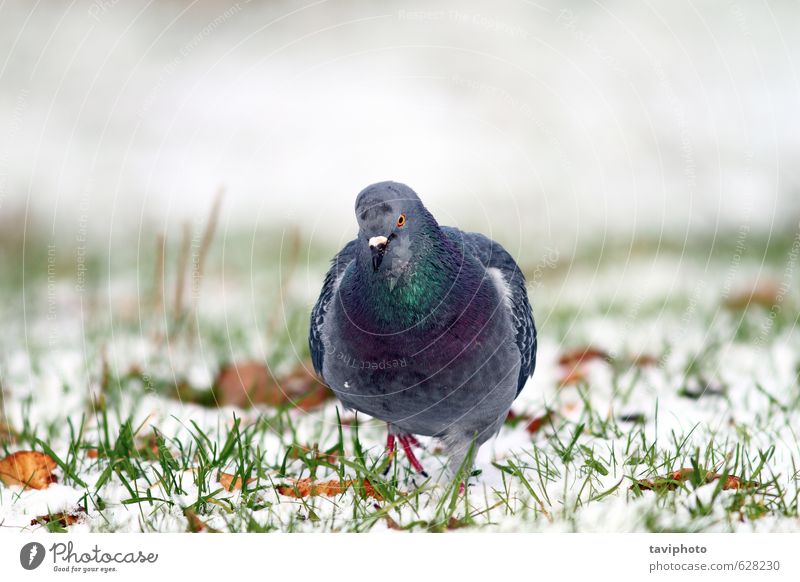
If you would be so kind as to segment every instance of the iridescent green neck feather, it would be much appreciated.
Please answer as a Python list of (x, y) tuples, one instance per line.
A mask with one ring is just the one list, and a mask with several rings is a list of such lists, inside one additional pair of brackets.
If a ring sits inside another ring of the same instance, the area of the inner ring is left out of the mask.
[(367, 327), (378, 327), (369, 331), (389, 333), (403, 330), (411, 326), (432, 327), (439, 323), (446, 307), (445, 300), (457, 277), (461, 254), (436, 225), (432, 224), (420, 229), (415, 235), (410, 246), (411, 255), (407, 261), (392, 260), (400, 265), (388, 263), (375, 272), (366, 253), (359, 255), (352, 266), (355, 271), (351, 274), (359, 281), (355, 287), (362, 290), (361, 297), (352, 297), (350, 308)]

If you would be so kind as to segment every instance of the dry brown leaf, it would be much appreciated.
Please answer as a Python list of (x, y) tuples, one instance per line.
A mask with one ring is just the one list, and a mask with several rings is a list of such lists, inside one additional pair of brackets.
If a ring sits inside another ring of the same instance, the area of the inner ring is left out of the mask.
[[(319, 482), (313, 481), (309, 478), (295, 481), (288, 485), (280, 485), (276, 487), (279, 494), (290, 497), (325, 496), (333, 497), (344, 492), (349, 488), (358, 488), (362, 487), (362, 482), (351, 480), (340, 481), (334, 480)], [(383, 499), (379, 492), (374, 489), (369, 480), (363, 480), (363, 491), (366, 496), (379, 500)]]
[[(138, 454), (149, 457), (152, 452), (152, 455), (158, 456), (160, 452), (155, 434), (148, 435), (150, 436), (140, 438), (138, 446), (136, 450)], [(107, 456), (106, 451), (95, 448), (86, 449), (86, 456), (91, 459), (104, 458)]]
[(30, 525), (43, 525), (54, 522), (58, 523), (63, 527), (67, 527), (79, 522), (86, 516), (86, 510), (84, 506), (79, 506), (68, 512), (63, 512), (52, 514), (39, 516), (32, 520)]
[(0, 461), (0, 479), (7, 485), (22, 485), (37, 489), (44, 489), (57, 480), (53, 472), (58, 464), (48, 455), (40, 452), (32, 451), (19, 451)]
[(632, 361), (632, 365), (640, 368), (647, 367), (658, 366), (660, 360), (655, 356), (651, 354), (638, 354)]
[(558, 365), (566, 367), (575, 367), (594, 360), (610, 361), (611, 357), (607, 352), (590, 346), (575, 348), (563, 354), (558, 361)]
[(187, 528), (190, 533), (198, 533), (203, 531), (207, 529), (207, 524), (201, 520), (199, 516), (193, 510), (186, 508), (188, 509), (184, 509), (184, 515), (187, 519), (188, 523), (188, 528)]
[(231, 405), (244, 408), (256, 404), (266, 404), (274, 407), (290, 404), (303, 410), (308, 410), (318, 407), (333, 395), (309, 370), (313, 369), (309, 363), (299, 366), (289, 374), (277, 381), (264, 363), (251, 361), (230, 364), (222, 368), (215, 383), (217, 401), (220, 406)]
[(386, 521), (387, 528), (392, 530), (403, 531), (403, 528), (391, 517), (388, 514), (384, 516), (385, 523)]
[(334, 450), (330, 453), (320, 452), (317, 444), (311, 447), (299, 445), (293, 445), (289, 451), (288, 457), (292, 459), (298, 459), (304, 456), (310, 456), (317, 460), (323, 460), (331, 464), (338, 464), (338, 452)]
[(155, 433), (151, 433), (150, 435), (143, 438), (140, 443), (138, 448), (138, 452), (143, 453), (150, 452), (157, 456), (159, 455), (159, 450), (158, 441), (157, 437)]
[(555, 411), (547, 409), (545, 413), (537, 417), (524, 413), (519, 414), (510, 410), (507, 415), (506, 423), (515, 426), (522, 423), (528, 433), (534, 434), (541, 430), (545, 424), (552, 422), (556, 416)]
[(302, 410), (311, 410), (317, 408), (333, 397), (333, 394), (328, 387), (321, 383), (313, 373), (313, 364), (309, 361), (297, 367), (280, 382), (287, 401), (293, 402), (296, 407)]
[(379, 500), (383, 499), (382, 495), (373, 487), (369, 480), (365, 479), (363, 484), (364, 486), (364, 492), (366, 496)]
[(506, 421), (508, 423), (513, 423), (520, 419), (526, 420), (530, 418), (527, 414), (516, 414), (513, 410), (509, 410), (507, 414)]
[(744, 310), (752, 306), (759, 306), (767, 309), (771, 309), (775, 305), (780, 302), (780, 290), (777, 284), (768, 282), (758, 284), (750, 290), (745, 290), (735, 293), (726, 299), (724, 304), (728, 309), (735, 310)]
[[(691, 478), (694, 472), (694, 468), (684, 468), (675, 471), (664, 477), (659, 477), (653, 480), (640, 480), (635, 483), (629, 488), (633, 489), (637, 487), (641, 490), (674, 490), (678, 488), (681, 483)], [(729, 475), (722, 487), (723, 490), (728, 490), (746, 488), (757, 487), (759, 483), (753, 482), (744, 482), (740, 478)], [(721, 478), (720, 474), (713, 472), (706, 472), (704, 480), (705, 483), (711, 483)]]
[(726, 479), (726, 481), (722, 488), (724, 490), (737, 490), (743, 488), (750, 488), (758, 486), (758, 484), (754, 482), (742, 482), (740, 478), (733, 476), (729, 475)]
[(565, 387), (572, 386), (587, 380), (586, 376), (584, 372), (581, 368), (574, 368), (563, 374), (559, 379), (559, 387)]
[(592, 361), (599, 360), (609, 362), (613, 359), (607, 352), (590, 346), (575, 348), (566, 352), (559, 358), (558, 363), (561, 368), (561, 375), (558, 381), (558, 387), (562, 388), (571, 386), (586, 382), (587, 378), (585, 368), (586, 364)]
[[(220, 472), (218, 479), (219, 481), (228, 492), (242, 490), (243, 482), (241, 477), (236, 477), (231, 474)], [(250, 478), (247, 481), (247, 485), (257, 480), (254, 478)]]
[(533, 419), (526, 425), (526, 429), (528, 433), (533, 434), (537, 433), (545, 424), (551, 422), (553, 418), (554, 414), (552, 411), (548, 411), (547, 413), (543, 415)]
[(448, 520), (447, 526), (447, 530), (454, 530), (469, 526), (464, 520), (458, 519), (452, 516)]

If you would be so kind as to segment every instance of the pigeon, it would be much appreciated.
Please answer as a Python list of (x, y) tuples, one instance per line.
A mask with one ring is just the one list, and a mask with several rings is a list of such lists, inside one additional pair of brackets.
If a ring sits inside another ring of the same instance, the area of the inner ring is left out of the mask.
[(354, 204), (359, 234), (334, 257), (310, 317), (309, 345), (315, 372), (346, 407), (388, 423), (386, 450), (391, 461), (398, 441), (414, 471), (428, 476), (411, 447), (419, 444), (415, 435), (435, 437), (442, 441), (447, 458), (444, 475), (468, 475), (479, 447), (499, 431), (513, 402), (535, 370), (537, 334), (523, 274), (511, 255), (499, 244), (486, 236), (440, 225), (411, 188), (401, 183), (388, 181), (370, 185), (359, 193)]

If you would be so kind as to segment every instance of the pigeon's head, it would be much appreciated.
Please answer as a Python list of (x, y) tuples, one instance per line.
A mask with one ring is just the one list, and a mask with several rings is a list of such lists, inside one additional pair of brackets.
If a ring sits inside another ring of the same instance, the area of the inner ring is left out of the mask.
[(371, 258), (372, 269), (376, 272), (384, 272), (394, 283), (408, 268), (417, 247), (426, 234), (438, 228), (436, 221), (413, 190), (406, 185), (394, 182), (381, 182), (369, 186), (360, 192), (356, 200), (355, 211), (359, 226), (359, 238), (367, 249)]

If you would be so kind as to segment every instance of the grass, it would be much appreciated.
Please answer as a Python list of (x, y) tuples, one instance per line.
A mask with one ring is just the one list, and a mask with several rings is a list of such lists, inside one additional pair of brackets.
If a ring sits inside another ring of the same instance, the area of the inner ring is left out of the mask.
[[(441, 482), (416, 476), (402, 459), (390, 466), (383, 452), (384, 428), (381, 422), (340, 410), (335, 400), (308, 412), (288, 406), (240, 409), (215, 405), (214, 376), (224, 363), (241, 359), (265, 360), (276, 374), (305, 362), (307, 314), (330, 252), (271, 241), (271, 257), (254, 267), (231, 249), (251, 248), (253, 241), (232, 236), (212, 247), (208, 228), (203, 233), (202, 293), (186, 301), (191, 273), (177, 276), (174, 265), (191, 265), (182, 241), (166, 241), (162, 273), (154, 273), (158, 244), (132, 264), (116, 263), (112, 293), (102, 277), (89, 278), (82, 296), (69, 287), (70, 270), (59, 266), (54, 282), (29, 265), (24, 300), (12, 276), (1, 290), (12, 302), (26, 302), (26, 320), (6, 313), (11, 327), (27, 333), (5, 337), (0, 363), (4, 419), (13, 435), (0, 439), (2, 455), (29, 448), (50, 454), (58, 465), (59, 485), (44, 492), (0, 486), (0, 526), (5, 530), (66, 529), (56, 521), (31, 526), (31, 517), (86, 507), (86, 515), (66, 530), (115, 531), (295, 532), (396, 530), (401, 531), (794, 531), (800, 529), (800, 442), (800, 399), (796, 287), (790, 290), (776, 314), (767, 304), (728, 309), (718, 284), (731, 267), (722, 244), (709, 259), (700, 241), (695, 253), (680, 257), (691, 273), (705, 272), (704, 293), (695, 293), (696, 281), (671, 276), (676, 285), (644, 288), (619, 284), (613, 249), (576, 258), (570, 270), (562, 264), (546, 271), (532, 290), (541, 333), (538, 369), (497, 439), (482, 448), (465, 494), (459, 494), (458, 480)], [(735, 286), (747, 288), (759, 274), (780, 282), (791, 247), (786, 237), (762, 248), (753, 240), (749, 260), (737, 265)], [(571, 348), (589, 345), (605, 350), (610, 357), (582, 363), (580, 376), (564, 385), (558, 356)], [(334, 496), (291, 497), (278, 491), (303, 479), (357, 483)], [(432, 474), (446, 462), (434, 441), (424, 438), (421, 460)], [(653, 273), (646, 251), (637, 246), (637, 259), (625, 266), (631, 272)], [(160, 300), (135, 302), (161, 280)], [(59, 290), (56, 312), (43, 300), (54, 283)], [(224, 473), (241, 482), (241, 488), (230, 492), (219, 480)], [(590, 289), (591, 301), (558, 290)], [(733, 490), (722, 487), (730, 475), (747, 485)], [(46, 333), (56, 325), (59, 331), (54, 343)], [(684, 480), (669, 476), (692, 468)], [(535, 431), (526, 430), (533, 419), (541, 419)], [(365, 480), (380, 498), (368, 493)]]

